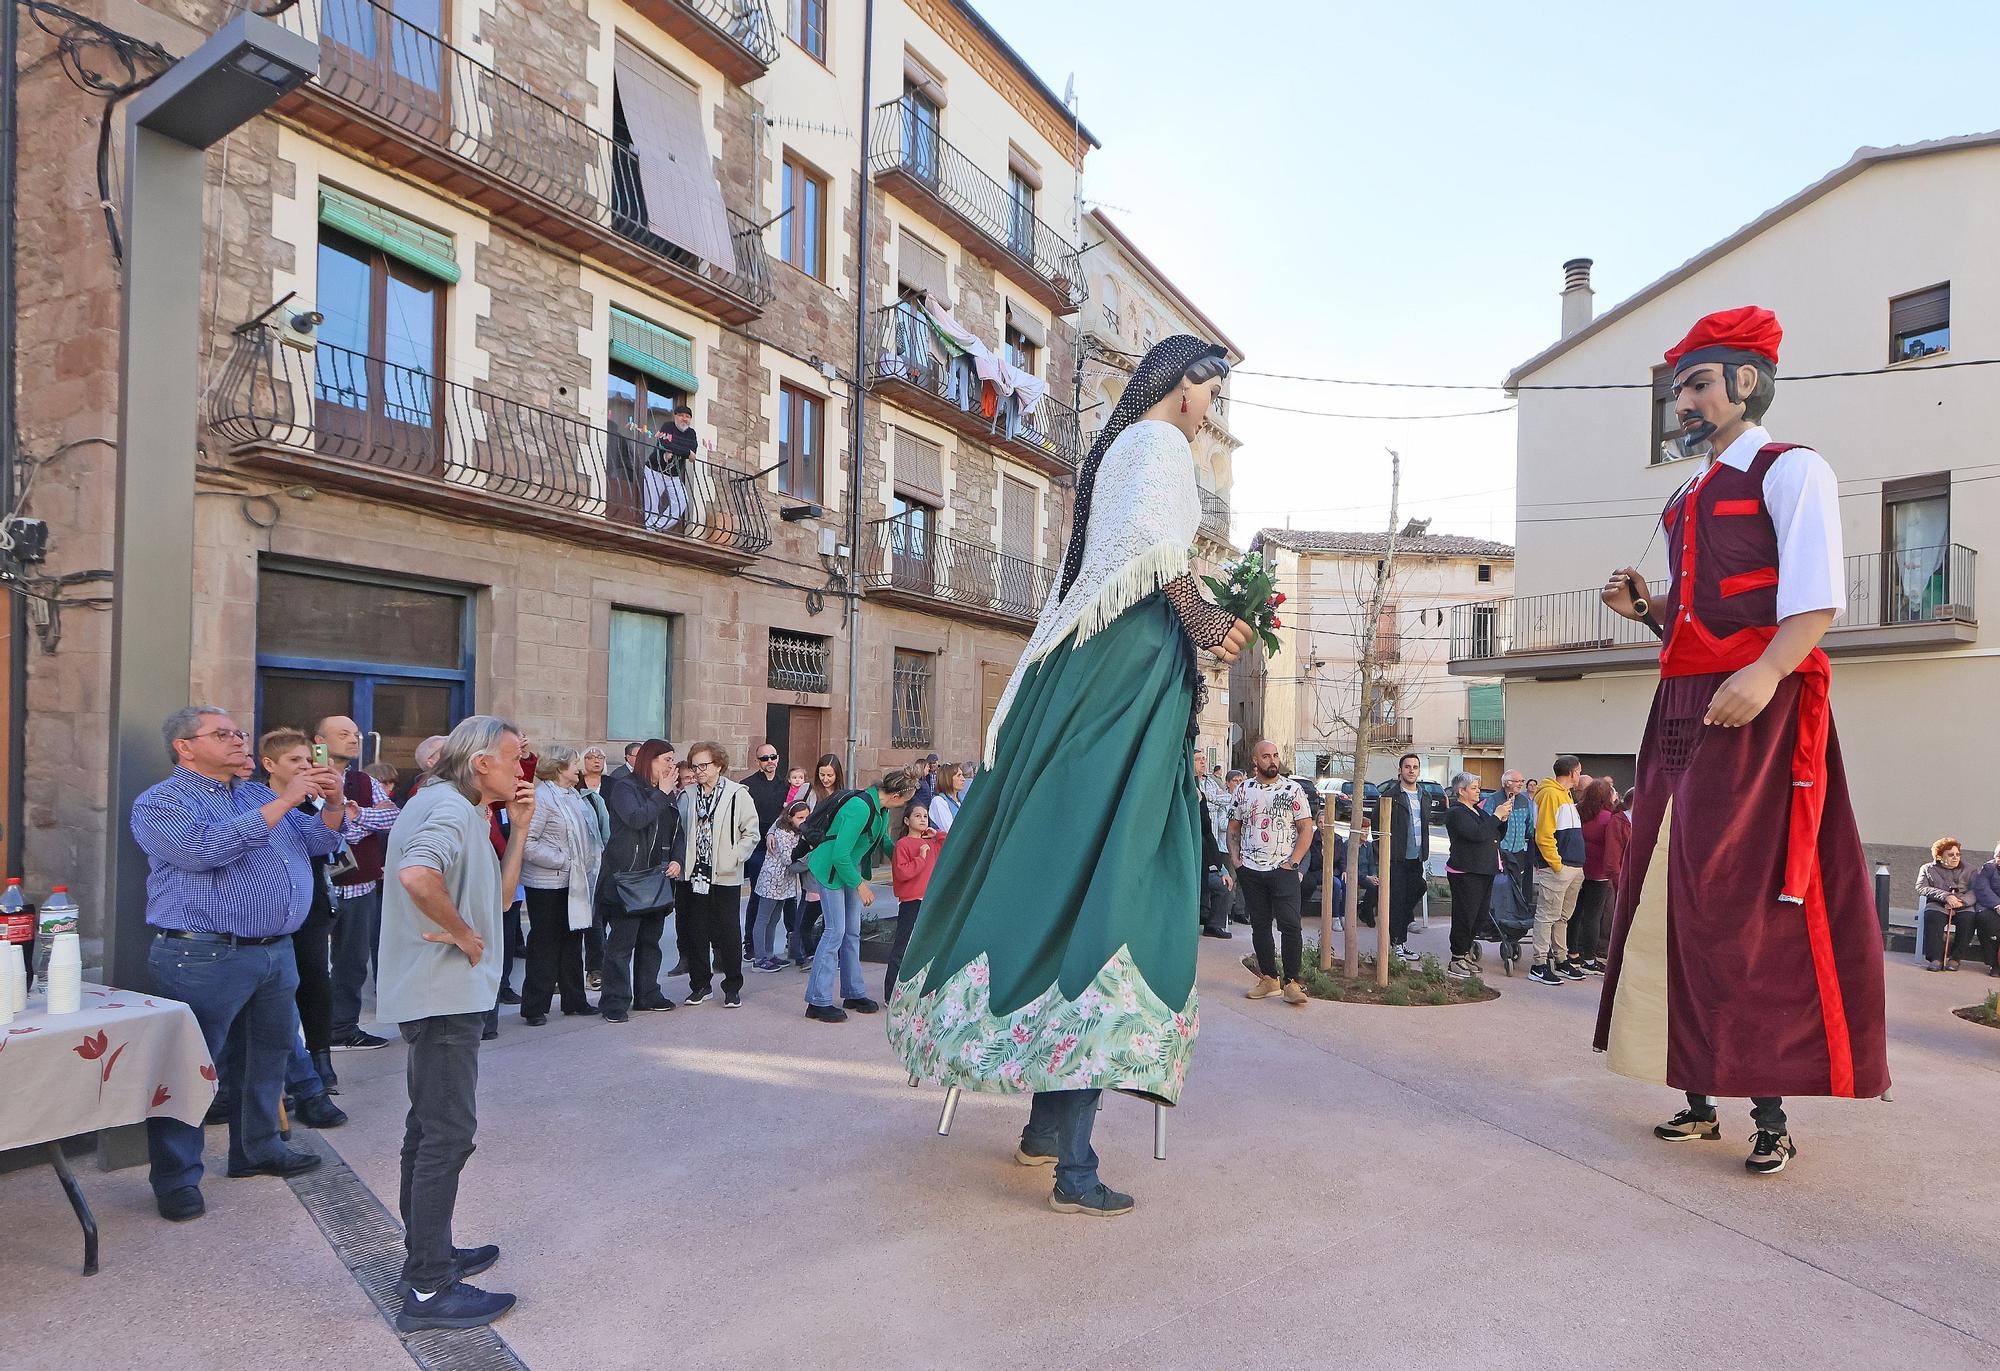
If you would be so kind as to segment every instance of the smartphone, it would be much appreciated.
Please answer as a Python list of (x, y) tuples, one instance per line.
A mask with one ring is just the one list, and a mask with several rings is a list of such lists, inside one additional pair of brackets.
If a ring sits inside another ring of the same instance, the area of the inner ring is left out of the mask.
[(312, 762), (316, 767), (323, 768), (329, 767), (330, 757), (328, 746), (322, 743), (314, 743), (311, 749)]

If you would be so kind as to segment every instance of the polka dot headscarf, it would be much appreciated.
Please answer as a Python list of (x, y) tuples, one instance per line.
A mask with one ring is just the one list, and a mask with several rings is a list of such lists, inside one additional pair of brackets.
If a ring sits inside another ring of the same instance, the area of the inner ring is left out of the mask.
[(1207, 357), (1226, 357), (1225, 349), (1190, 335), (1174, 335), (1156, 344), (1138, 364), (1110, 418), (1091, 447), (1079, 473), (1070, 541), (1063, 562), (1057, 598), (1068, 593), (1080, 570), (1096, 476), (1102, 457), (1123, 430), (1176, 390), (1190, 366)]

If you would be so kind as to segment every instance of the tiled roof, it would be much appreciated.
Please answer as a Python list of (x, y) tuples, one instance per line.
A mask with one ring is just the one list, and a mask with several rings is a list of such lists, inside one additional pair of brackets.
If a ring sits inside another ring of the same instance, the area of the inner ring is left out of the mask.
[[(1257, 533), (1252, 545), (1275, 544), (1302, 553), (1385, 553), (1388, 549), (1388, 535), (1385, 531), (1363, 532), (1316, 531), (1265, 527)], [(1507, 544), (1462, 535), (1398, 535), (1396, 546), (1398, 554), (1509, 559), (1515, 557), (1515, 547)]]

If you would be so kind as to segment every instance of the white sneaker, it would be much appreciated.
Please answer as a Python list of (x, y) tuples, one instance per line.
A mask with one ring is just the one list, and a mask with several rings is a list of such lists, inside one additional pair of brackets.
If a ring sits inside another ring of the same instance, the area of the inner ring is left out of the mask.
[(1407, 963), (1415, 963), (1421, 960), (1420, 955), (1412, 950), (1406, 944), (1397, 946), (1394, 950), (1396, 955), (1403, 961)]

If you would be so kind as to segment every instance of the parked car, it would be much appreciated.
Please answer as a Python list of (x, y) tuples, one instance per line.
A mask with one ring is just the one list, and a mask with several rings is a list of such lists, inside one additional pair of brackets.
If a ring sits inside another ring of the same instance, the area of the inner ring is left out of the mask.
[(1423, 780), (1418, 783), (1419, 790), (1428, 797), (1429, 822), (1433, 824), (1442, 823), (1449, 807), (1450, 798), (1443, 785), (1435, 781)]
[[(1352, 799), (1354, 783), (1350, 780), (1341, 782), (1334, 801), (1336, 818), (1342, 820), (1351, 820)], [(1373, 782), (1364, 785), (1364, 806), (1372, 808), (1379, 798), (1380, 788)]]
[(1306, 776), (1294, 775), (1290, 777), (1304, 792), (1311, 810), (1311, 814), (1315, 823), (1320, 822), (1324, 808), (1324, 802), (1322, 794), (1314, 780)]

